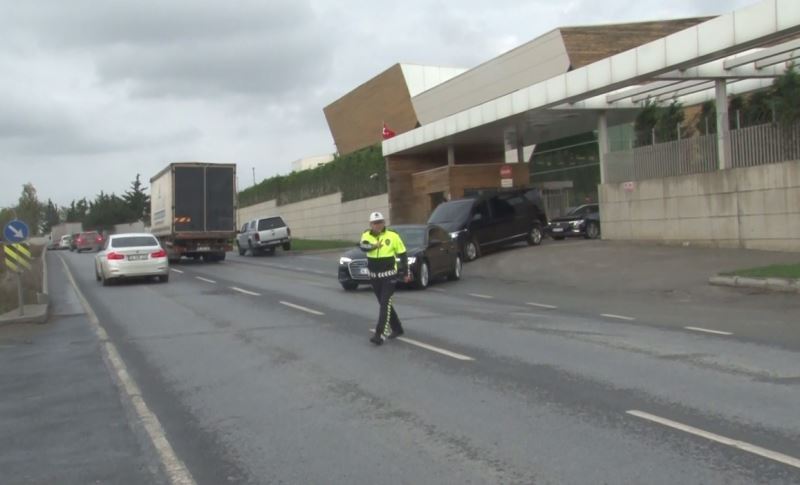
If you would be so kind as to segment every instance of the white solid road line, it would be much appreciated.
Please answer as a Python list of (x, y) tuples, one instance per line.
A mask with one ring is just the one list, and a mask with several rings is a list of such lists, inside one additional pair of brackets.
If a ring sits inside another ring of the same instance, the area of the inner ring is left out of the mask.
[(184, 271), (172, 268), (170, 268), (171, 271), (179, 274), (184, 274)]
[[(416, 340), (405, 337), (398, 337), (396, 340), (412, 345), (462, 361), (474, 361), (475, 359), (471, 357), (427, 344)], [(370, 329), (370, 333), (375, 333), (375, 328)]]
[(229, 287), (233, 290), (247, 295), (256, 296), (261, 296), (261, 294), (253, 292), (236, 287)]
[(613, 314), (601, 314), (601, 316), (608, 318), (621, 320), (628, 321), (633, 321), (636, 319), (632, 317), (631, 317)]
[(683, 328), (693, 331), (706, 333), (718, 335), (728, 336), (732, 336), (734, 334), (733, 333), (702, 328), (700, 327), (694, 327), (688, 326)]
[(201, 281), (212, 284), (216, 284), (216, 281), (202, 277), (196, 276), (195, 278)]
[(282, 301), (280, 301), (281, 304), (286, 306), (315, 315), (321, 316), (325, 314), (324, 313), (299, 305), (288, 302)]
[(538, 303), (530, 302), (527, 303), (527, 305), (540, 308), (547, 309), (557, 309), (558, 307), (556, 306)]
[(485, 299), (494, 299), (494, 297), (493, 296), (481, 294), (470, 293), (467, 295), (474, 297), (474, 298)]
[(101, 345), (109, 372), (117, 376), (114, 380), (118, 387), (121, 394), (130, 401), (139, 421), (144, 428), (151, 443), (156, 452), (169, 481), (172, 485), (195, 485), (195, 481), (183, 462), (176, 455), (157, 416), (152, 412), (143, 398), (140, 389), (129, 373), (124, 362), (102, 326), (96, 314), (89, 304), (76, 282), (65, 260), (59, 256), (65, 269), (66, 275), (84, 309)]
[(650, 421), (675, 429), (742, 450), (796, 468), (800, 468), (800, 459), (791, 456), (776, 452), (742, 441), (729, 438), (709, 432), (687, 425), (663, 418), (644, 412), (636, 410), (630, 410), (626, 413), (642, 419)]

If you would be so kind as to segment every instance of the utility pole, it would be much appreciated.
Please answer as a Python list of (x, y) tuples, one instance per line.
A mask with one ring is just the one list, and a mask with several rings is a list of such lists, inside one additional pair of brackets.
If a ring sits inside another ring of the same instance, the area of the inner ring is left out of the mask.
[(256, 178), (255, 171), (255, 167), (252, 167), (253, 180), (253, 184), (255, 187), (256, 183)]

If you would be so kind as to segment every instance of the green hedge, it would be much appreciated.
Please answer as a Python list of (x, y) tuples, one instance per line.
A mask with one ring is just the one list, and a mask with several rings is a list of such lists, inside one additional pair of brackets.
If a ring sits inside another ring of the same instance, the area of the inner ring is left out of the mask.
[(373, 146), (335, 159), (331, 163), (313, 169), (297, 172), (283, 176), (277, 176), (264, 180), (258, 184), (239, 193), (239, 206), (244, 207), (275, 199), (278, 205), (282, 205), (314, 198), (338, 192), (342, 192), (342, 202), (387, 193), (386, 167), (380, 146)]

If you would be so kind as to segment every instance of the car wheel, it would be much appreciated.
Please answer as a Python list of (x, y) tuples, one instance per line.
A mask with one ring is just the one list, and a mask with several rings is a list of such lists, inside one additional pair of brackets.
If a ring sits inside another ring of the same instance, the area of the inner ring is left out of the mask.
[(588, 239), (597, 239), (600, 235), (600, 229), (599, 225), (595, 222), (590, 222), (587, 224), (585, 238)]
[(534, 225), (529, 232), (527, 237), (527, 241), (528, 245), (533, 246), (537, 246), (541, 244), (543, 236), (541, 229), (538, 225)]
[(102, 278), (101, 277), (98, 271), (96, 265), (95, 267), (95, 273), (96, 281), (101, 281)]
[(479, 257), (479, 246), (475, 240), (471, 240), (466, 243), (464, 250), (466, 261), (473, 261)]
[(359, 285), (357, 282), (351, 281), (342, 281), (344, 282), (340, 282), (340, 283), (342, 287), (345, 291), (356, 291)]
[(429, 286), (430, 282), (430, 274), (428, 264), (425, 260), (420, 265), (418, 277), (415, 281), (414, 286), (418, 289), (425, 289)]
[(282, 249), (285, 251), (290, 251), (291, 249), (291, 243), (286, 243), (282, 245)]
[(253, 246), (252, 241), (248, 241), (248, 246), (251, 257), (255, 257), (257, 255), (256, 252), (257, 252), (255, 248)]
[(101, 279), (102, 279), (102, 285), (105, 287), (111, 286), (113, 282), (114, 281), (110, 279), (103, 276)]
[(241, 247), (237, 241), (237, 247), (239, 255), (240, 256), (244, 256), (246, 252), (246, 249)]
[(456, 281), (461, 279), (461, 275), (463, 266), (462, 261), (460, 256), (457, 256), (455, 262), (454, 268), (452, 272), (447, 278), (451, 281)]
[(270, 256), (274, 256), (276, 252), (276, 247), (274, 246), (272, 247), (270, 247), (265, 250), (265, 253)]

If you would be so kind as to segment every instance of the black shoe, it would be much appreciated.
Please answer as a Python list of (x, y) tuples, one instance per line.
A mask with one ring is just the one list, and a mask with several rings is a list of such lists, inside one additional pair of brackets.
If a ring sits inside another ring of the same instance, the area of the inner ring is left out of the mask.
[(378, 346), (382, 345), (384, 340), (381, 336), (377, 335), (374, 335), (371, 339), (370, 337), (370, 342), (377, 346)]
[(393, 331), (388, 335), (388, 339), (395, 339), (403, 335), (404, 333), (404, 331), (402, 329), (397, 331)]

